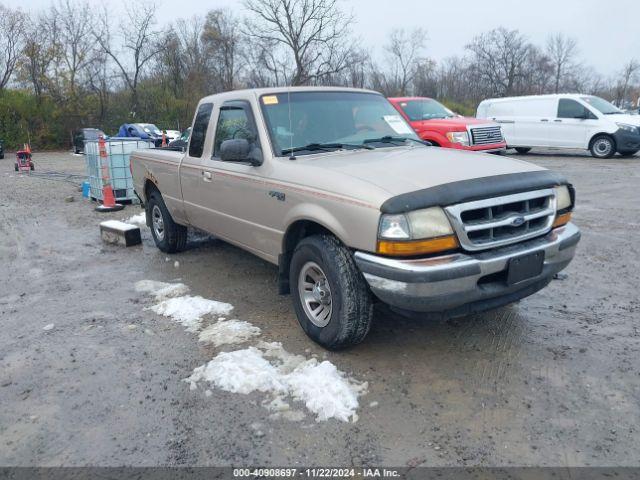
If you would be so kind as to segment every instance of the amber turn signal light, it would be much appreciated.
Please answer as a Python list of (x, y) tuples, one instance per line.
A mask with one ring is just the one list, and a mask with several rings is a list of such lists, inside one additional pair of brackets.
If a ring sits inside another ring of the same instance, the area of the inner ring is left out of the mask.
[(455, 235), (449, 235), (426, 240), (408, 241), (397, 241), (379, 240), (377, 246), (377, 253), (384, 255), (395, 256), (413, 256), (441, 252), (455, 249), (460, 246)]
[(570, 222), (571, 218), (571, 212), (566, 212), (557, 216), (553, 224), (553, 228), (559, 227), (565, 225)]

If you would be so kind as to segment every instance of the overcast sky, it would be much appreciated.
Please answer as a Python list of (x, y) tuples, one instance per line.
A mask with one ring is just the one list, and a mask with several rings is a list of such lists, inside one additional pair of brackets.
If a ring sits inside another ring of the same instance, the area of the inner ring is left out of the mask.
[[(353, 31), (376, 56), (385, 42), (387, 33), (394, 27), (424, 27), (428, 32), (427, 55), (437, 60), (453, 55), (463, 53), (464, 45), (475, 35), (499, 26), (520, 30), (538, 45), (543, 45), (546, 38), (551, 33), (562, 32), (578, 39), (581, 58), (604, 75), (614, 74), (625, 62), (634, 57), (640, 59), (640, 0), (396, 0), (342, 0), (342, 10), (353, 12), (356, 22), (353, 26)], [(163, 0), (157, 2), (160, 23), (169, 23), (172, 18), (206, 14), (206, 10), (228, 6), (240, 15), (244, 13), (241, 0)], [(52, 0), (4, 0), (4, 4), (29, 10), (36, 10), (50, 4)], [(111, 0), (107, 3), (119, 10), (123, 2)], [(97, 5), (104, 2), (88, 1)]]

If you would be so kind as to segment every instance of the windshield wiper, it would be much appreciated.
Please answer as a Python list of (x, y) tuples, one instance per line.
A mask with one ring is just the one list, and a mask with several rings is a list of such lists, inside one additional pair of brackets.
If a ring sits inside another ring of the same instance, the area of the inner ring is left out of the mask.
[(409, 137), (393, 136), (383, 136), (383, 137), (367, 139), (363, 141), (363, 144), (376, 143), (388, 143), (401, 142), (403, 143), (407, 141), (412, 141), (420, 144), (424, 146), (430, 146), (431, 144), (421, 140)]
[(366, 149), (370, 150), (374, 148), (370, 146), (362, 144), (336, 143), (311, 143), (304, 146), (295, 147), (281, 150), (281, 155), (291, 154), (296, 152), (307, 151), (329, 151), (337, 149)]

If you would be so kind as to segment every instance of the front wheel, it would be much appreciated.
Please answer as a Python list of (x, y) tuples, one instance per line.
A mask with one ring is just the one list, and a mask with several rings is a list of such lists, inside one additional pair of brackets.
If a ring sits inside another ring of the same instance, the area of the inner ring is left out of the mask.
[(522, 154), (527, 154), (529, 151), (530, 153), (531, 148), (527, 147), (516, 147), (515, 149), (517, 153)]
[(151, 230), (154, 241), (157, 247), (162, 251), (166, 253), (176, 253), (185, 249), (187, 238), (187, 228), (174, 222), (167, 208), (161, 195), (158, 191), (152, 191), (149, 197), (148, 208), (151, 218)]
[(590, 151), (593, 157), (601, 159), (607, 159), (612, 157), (616, 152), (616, 148), (615, 141), (610, 136), (606, 135), (600, 135), (593, 139), (591, 144)]
[(305, 238), (298, 244), (293, 254), (290, 266), (290, 282), (295, 312), (299, 322), (305, 332), (313, 341), (330, 350), (343, 349), (360, 343), (368, 333), (371, 324), (373, 313), (372, 295), (362, 274), (357, 267), (351, 253), (338, 239), (328, 234), (320, 234)]

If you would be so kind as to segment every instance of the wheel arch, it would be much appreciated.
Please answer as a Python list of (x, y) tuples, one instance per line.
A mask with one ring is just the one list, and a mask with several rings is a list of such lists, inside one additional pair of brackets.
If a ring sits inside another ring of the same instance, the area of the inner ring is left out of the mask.
[(289, 268), (293, 252), (297, 244), (303, 239), (310, 236), (323, 233), (331, 235), (342, 241), (341, 237), (336, 232), (337, 228), (328, 226), (325, 222), (316, 218), (302, 217), (294, 220), (288, 225), (283, 236), (281, 253), (278, 258), (278, 285), (279, 295), (290, 294), (289, 275)]
[(608, 132), (602, 131), (599, 132), (594, 134), (593, 134), (589, 140), (588, 145), (588, 149), (591, 149), (596, 138), (603, 136), (609, 137), (613, 142), (615, 147), (617, 148), (617, 143), (615, 138), (613, 134)]

